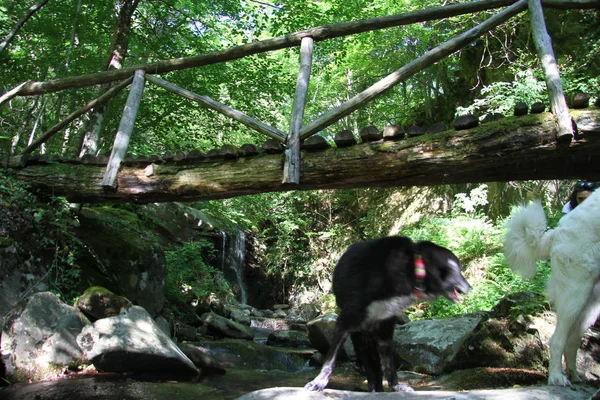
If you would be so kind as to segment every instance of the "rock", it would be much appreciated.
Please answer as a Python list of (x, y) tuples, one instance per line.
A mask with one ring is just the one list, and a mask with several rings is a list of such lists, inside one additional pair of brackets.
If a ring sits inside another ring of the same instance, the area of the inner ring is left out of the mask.
[(209, 335), (210, 334), (220, 338), (225, 337), (249, 340), (253, 340), (253, 334), (250, 328), (241, 324), (218, 315), (212, 312), (209, 312), (202, 315), (201, 318), (202, 322), (207, 326)]
[(203, 350), (225, 369), (240, 369), (263, 370), (265, 371), (276, 370), (288, 372), (298, 372), (303, 368), (313, 351), (302, 349), (285, 349), (268, 346), (263, 344), (250, 341), (243, 341), (235, 339), (225, 339), (221, 340), (202, 341), (197, 343)]
[(335, 327), (337, 316), (336, 314), (327, 314), (308, 322), (307, 327), (308, 333), (308, 337), (312, 347), (325, 354), (329, 349)]
[(517, 102), (514, 107), (514, 115), (516, 116), (520, 116), (527, 115), (528, 111), (528, 107), (526, 103), (522, 102)]
[(155, 318), (155, 322), (159, 327), (167, 336), (171, 338), (172, 336), (172, 326), (171, 322), (164, 317), (162, 316), (157, 316), (159, 317)]
[(243, 157), (247, 157), (254, 156), (259, 154), (259, 150), (257, 146), (253, 144), (245, 144), (240, 147), (240, 156)]
[(573, 389), (569, 387), (548, 386), (501, 389), (464, 391), (420, 390), (412, 392), (394, 393), (365, 393), (342, 390), (328, 389), (322, 392), (313, 392), (299, 387), (278, 387), (254, 391), (237, 398), (236, 400), (294, 400), (298, 399), (307, 400), (329, 400), (333, 399), (356, 400), (387, 400), (400, 398), (404, 400), (435, 399), (477, 400), (516, 399), (541, 400), (588, 400), (594, 394), (596, 389), (591, 386), (579, 385)]
[(428, 128), (427, 127), (426, 133), (437, 133), (442, 132), (447, 130), (447, 128), (444, 123), (439, 122), (437, 123), (435, 123)]
[(337, 132), (335, 136), (334, 141), (336, 144), (336, 146), (341, 148), (355, 145), (357, 143), (356, 139), (351, 131), (347, 130), (344, 130)]
[(308, 348), (312, 346), (308, 338), (308, 334), (305, 332), (290, 330), (284, 330), (282, 331), (275, 331), (271, 333), (268, 337), (266, 344), (272, 346), (276, 346), (294, 348)]
[(92, 325), (87, 325), (77, 337), (77, 342), (83, 351), (86, 359), (91, 361), (99, 371), (114, 372), (150, 372), (185, 377), (196, 376), (199, 372), (193, 363), (157, 325), (147, 311), (138, 306), (133, 306), (121, 315), (98, 320)]
[(319, 316), (321, 310), (317, 306), (310, 304), (303, 304), (289, 312), (286, 317), (286, 321), (300, 323), (305, 324), (309, 321)]
[(115, 316), (120, 314), (122, 310), (125, 310), (132, 306), (132, 303), (124, 297), (116, 295), (107, 289), (99, 286), (94, 286), (87, 289), (81, 297), (77, 300), (76, 305), (77, 307), (94, 321), (98, 319)]
[(374, 125), (370, 125), (360, 130), (359, 134), (363, 142), (364, 143), (381, 140), (382, 138), (382, 134), (377, 127), (373, 126)]
[(162, 310), (164, 303), (164, 284), (166, 265), (164, 252), (154, 231), (146, 227), (137, 214), (125, 210), (102, 206), (82, 209), (79, 214), (80, 225), (76, 232), (78, 236), (92, 251), (83, 255), (78, 261), (82, 265), (87, 265), (82, 274), (82, 281), (91, 281), (96, 286), (102, 286), (115, 293), (124, 296), (132, 302), (145, 308), (152, 316), (156, 316)]
[(226, 374), (226, 369), (222, 366), (212, 357), (208, 354), (208, 350), (201, 347), (190, 344), (182, 343), (176, 344), (180, 349), (198, 368), (202, 370), (202, 373), (219, 374)]
[(460, 116), (456, 118), (454, 122), (454, 126), (456, 130), (463, 130), (473, 128), (479, 125), (479, 121), (477, 117), (475, 115), (471, 114), (466, 114)]
[(531, 105), (530, 113), (533, 114), (537, 114), (541, 113), (545, 111), (545, 107), (544, 103), (540, 102), (536, 102)]
[(76, 337), (83, 327), (90, 324), (86, 317), (76, 308), (63, 303), (57, 296), (49, 292), (41, 292), (33, 295), (20, 302), (7, 314), (3, 328), (1, 340), (2, 358), (7, 370), (7, 376), (13, 375), (17, 370), (25, 374), (28, 378), (36, 380), (47, 378), (55, 367), (66, 366), (82, 359), (82, 351), (78, 345)]
[(248, 326), (250, 326), (251, 322), (250, 315), (251, 311), (247, 309), (244, 309), (233, 306), (229, 306), (230, 316), (231, 319), (241, 324)]
[(179, 342), (184, 341), (188, 341), (193, 342), (197, 340), (198, 338), (197, 330), (194, 326), (188, 325), (184, 323), (177, 323), (175, 326), (175, 330), (174, 334), (175, 340)]
[(262, 148), (263, 151), (268, 154), (277, 154), (281, 153), (285, 150), (284, 149), (282, 145), (278, 140), (272, 139), (268, 139), (263, 143)]
[(396, 125), (388, 125), (384, 128), (383, 135), (383, 139), (386, 140), (397, 140), (404, 139), (406, 135), (406, 133), (402, 126)]
[(481, 122), (484, 123), (492, 122), (504, 118), (504, 115), (500, 113), (486, 113), (483, 118)]
[(302, 149), (309, 151), (316, 151), (329, 149), (331, 146), (322, 136), (318, 135), (313, 135), (303, 141), (301, 145)]
[(394, 339), (396, 346), (396, 351), (403, 364), (412, 370), (433, 375), (440, 375), (454, 359), (463, 345), (481, 321), (481, 317), (473, 316), (462, 316), (458, 317), (436, 320), (413, 321), (395, 328)]
[(413, 125), (407, 129), (407, 136), (410, 137), (414, 137), (422, 135), (425, 133), (425, 129), (421, 126), (417, 125)]
[(571, 106), (572, 108), (577, 109), (585, 108), (589, 107), (589, 101), (591, 97), (589, 94), (585, 93), (577, 93), (574, 97)]
[(287, 317), (287, 313), (282, 309), (278, 309), (273, 312), (273, 317), (276, 318), (285, 318)]

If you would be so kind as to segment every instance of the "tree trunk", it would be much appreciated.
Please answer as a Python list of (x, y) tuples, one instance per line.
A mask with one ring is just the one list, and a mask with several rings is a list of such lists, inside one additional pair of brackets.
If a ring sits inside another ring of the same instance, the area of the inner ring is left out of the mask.
[[(115, 28), (112, 46), (104, 70), (107, 71), (121, 69), (128, 51), (129, 41), (129, 36), (131, 29), (132, 17), (139, 3), (139, 0), (117, 0), (118, 20)], [(80, 150), (80, 157), (87, 154), (96, 155), (99, 149), (98, 145), (104, 121), (104, 114), (110, 103), (106, 103), (94, 109), (88, 121), (88, 126), (82, 139), (82, 144)], [(104, 85), (101, 89), (99, 95), (103, 94), (110, 89), (111, 85)]]
[(37, 12), (49, 1), (47, 0), (42, 0), (37, 3), (29, 8), (26, 14), (18, 21), (13, 29), (7, 34), (2, 42), (0, 42), (0, 53), (6, 50), (11, 41), (15, 38), (18, 32), (25, 23)]
[(26, 159), (3, 160), (2, 165), (9, 165), (8, 173), (43, 191), (67, 197), (72, 202), (97, 202), (110, 201), (143, 203), (156, 202), (206, 200), (277, 191), (369, 187), (426, 186), (448, 184), (522, 180), (573, 179), (584, 177), (593, 180), (600, 180), (600, 110), (571, 110), (572, 116), (578, 125), (579, 139), (570, 143), (556, 143), (557, 128), (552, 113), (507, 118), (468, 130), (458, 131), (453, 130), (394, 142), (366, 143), (344, 148), (333, 148), (322, 151), (302, 151), (301, 178), (299, 185), (282, 184), (283, 154), (261, 154), (252, 158), (228, 159), (202, 158), (183, 164), (168, 160), (124, 162), (117, 178), (118, 190), (113, 193), (105, 193), (101, 185), (106, 165), (77, 164), (64, 162), (41, 163), (18, 168)]

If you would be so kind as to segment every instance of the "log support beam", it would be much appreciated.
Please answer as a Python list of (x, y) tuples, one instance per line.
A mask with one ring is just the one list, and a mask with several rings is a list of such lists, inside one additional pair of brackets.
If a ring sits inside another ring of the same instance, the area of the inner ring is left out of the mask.
[(145, 83), (144, 77), (145, 73), (142, 69), (135, 72), (132, 85), (124, 110), (115, 139), (112, 150), (102, 182), (102, 187), (107, 191), (115, 191), (117, 188), (117, 175), (121, 166), (121, 162), (124, 158), (126, 154), (137, 114), (140, 105)]
[(309, 83), (312, 63), (313, 41), (312, 37), (306, 37), (302, 39), (300, 51), (300, 65), (290, 125), (290, 132), (287, 139), (284, 164), (284, 174), (283, 183), (299, 184), (300, 180), (300, 131), (303, 125), (304, 113)]
[[(571, 115), (578, 125), (579, 137), (570, 143), (558, 143), (555, 139), (557, 129), (553, 114), (548, 113), (506, 118), (464, 131), (448, 131), (404, 140), (362, 144), (320, 151), (302, 152), (302, 180), (297, 186), (281, 183), (281, 168), (284, 155), (263, 153), (252, 157), (233, 160), (221, 159), (182, 165), (166, 162), (161, 164), (123, 165), (118, 176), (118, 192), (104, 192), (100, 184), (105, 167), (99, 165), (50, 162), (20, 167), (26, 160), (10, 159), (15, 168), (7, 168), (6, 173), (24, 181), (41, 191), (64, 197), (73, 202), (134, 202), (138, 203), (207, 200), (278, 191), (370, 187), (426, 186), (445, 184), (541, 179), (581, 179), (600, 180), (600, 109), (571, 110)], [(9, 164), (3, 159), (1, 165)]]

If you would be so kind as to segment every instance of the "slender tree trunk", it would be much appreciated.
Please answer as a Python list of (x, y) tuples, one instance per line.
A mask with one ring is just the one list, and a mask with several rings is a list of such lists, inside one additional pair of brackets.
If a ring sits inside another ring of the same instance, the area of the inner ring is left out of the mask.
[[(104, 68), (107, 71), (117, 69), (121, 69), (128, 50), (131, 27), (132, 17), (138, 5), (140, 0), (117, 0), (116, 4), (118, 15), (118, 19), (115, 28), (112, 46)], [(97, 155), (99, 148), (99, 142), (104, 120), (104, 114), (109, 103), (103, 105), (94, 109), (88, 121), (88, 124), (83, 137), (79, 153), (80, 156), (87, 154)], [(103, 85), (100, 90), (99, 95), (101, 95), (110, 89), (110, 85)]]
[[(81, 12), (82, 4), (82, 0), (75, 0), (77, 3), (73, 25), (71, 33), (69, 47), (68, 47), (63, 70), (63, 75), (67, 74), (70, 68), (71, 54), (77, 40), (78, 22)], [(56, 113), (55, 122), (60, 121), (61, 117), (61, 109), (65, 94), (64, 92), (60, 92), (57, 98)]]
[[(26, 144), (30, 145), (33, 141), (38, 127), (41, 123), (45, 109), (47, 100), (46, 98), (43, 98), (40, 108), (33, 127), (29, 136), (28, 143)], [(43, 147), (39, 150), (42, 155), (44, 152), (44, 147)]]
[(28, 109), (25, 114), (22, 122), (21, 127), (13, 139), (10, 150), (10, 155), (14, 155), (24, 132), (25, 132), (28, 126), (39, 101), (40, 96), (36, 96), (31, 105)]
[(38, 3), (30, 7), (25, 15), (17, 22), (15, 26), (7, 35), (0, 44), (0, 54), (7, 48), (10, 43), (16, 36), (18, 32), (27, 21), (46, 4), (49, 0), (40, 0)]

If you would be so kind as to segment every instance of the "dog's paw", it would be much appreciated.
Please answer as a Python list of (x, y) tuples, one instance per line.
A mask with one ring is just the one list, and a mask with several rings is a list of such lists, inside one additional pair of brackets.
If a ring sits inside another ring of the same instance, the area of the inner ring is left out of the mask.
[(305, 389), (312, 391), (323, 391), (326, 386), (328, 382), (328, 380), (321, 380), (315, 379), (304, 386)]
[(397, 384), (391, 389), (395, 392), (413, 392), (414, 390), (413, 388), (408, 385), (404, 384)]
[(572, 385), (573, 384), (582, 383), (584, 380), (581, 376), (580, 374), (575, 371), (576, 372), (569, 372), (568, 375), (568, 379)]
[(548, 380), (548, 385), (555, 386), (571, 386), (571, 382), (569, 380), (564, 374), (560, 373), (553, 374), (551, 373)]

